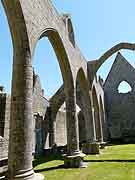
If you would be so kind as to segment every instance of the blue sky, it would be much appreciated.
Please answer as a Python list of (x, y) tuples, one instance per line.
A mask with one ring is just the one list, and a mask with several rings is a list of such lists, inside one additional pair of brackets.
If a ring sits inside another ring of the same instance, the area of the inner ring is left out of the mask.
[[(58, 0), (54, 0), (52, 1), (59, 13), (69, 13), (71, 14), (74, 27), (75, 35), (76, 40), (83, 54), (87, 60), (92, 60), (98, 58), (107, 50), (112, 46), (120, 42), (135, 42), (135, 9), (134, 11), (135, 4), (135, 0), (108, 0), (101, 0), (103, 1), (96, 0), (92, 1), (88, 0), (83, 1), (81, 0), (71, 0), (73, 1), (65, 0), (66, 1)], [(39, 41), (36, 48), (34, 60), (34, 66), (35, 70), (40, 76), (45, 93), (48, 96), (52, 95), (59, 87), (62, 83), (62, 79), (58, 63), (53, 50), (48, 40), (44, 39)], [(5, 86), (6, 91), (10, 92), (11, 86), (10, 86), (12, 70), (12, 44), (7, 22), (6, 17), (2, 8), (1, 1), (0, 4), (0, 27), (1, 31), (0, 36), (0, 70), (1, 74), (0, 79), (0, 84)], [(115, 57), (114, 55), (108, 62), (104, 64), (98, 73), (105, 79), (106, 76)], [(126, 51), (122, 51), (122, 53), (130, 62), (134, 67), (135, 63), (135, 56), (134, 52)]]

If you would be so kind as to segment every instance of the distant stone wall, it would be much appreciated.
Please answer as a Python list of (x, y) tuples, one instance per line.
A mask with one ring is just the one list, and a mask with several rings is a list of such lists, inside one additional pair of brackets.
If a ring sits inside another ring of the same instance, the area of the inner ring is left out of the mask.
[(48, 106), (49, 106), (49, 102), (48, 101), (44, 96), (44, 92), (42, 88), (40, 80), (38, 75), (35, 75), (33, 79), (34, 83), (32, 84), (34, 84), (33, 91), (33, 113), (38, 113), (44, 117)]
[[(35, 152), (35, 148), (37, 150), (37, 154), (41, 152), (40, 150), (40, 146), (42, 149), (44, 148), (43, 146), (41, 147), (41, 142), (44, 138), (44, 136), (40, 142), (39, 140), (42, 134), (45, 134), (45, 129), (46, 123), (45, 125), (44, 119), (47, 107), (49, 106), (49, 102), (48, 101), (44, 96), (43, 91), (41, 86), (39, 77), (36, 75), (34, 75), (33, 82), (34, 80), (33, 94), (33, 125), (32, 123), (33, 131), (33, 137), (32, 142), (33, 140), (33, 152)], [(8, 157), (8, 146), (9, 136), (9, 132), (10, 126), (9, 128), (10, 120), (10, 112), (11, 96), (4, 92), (0, 92), (0, 160), (1, 160)], [(36, 143), (40, 145), (38, 145), (34, 144)], [(36, 118), (34, 116), (37, 115)], [(41, 132), (43, 133), (40, 133)], [(43, 145), (43, 142), (42, 143)]]
[(10, 114), (10, 100), (11, 102), (10, 96), (5, 93), (1, 93), (0, 96), (0, 115), (1, 113), (0, 118), (0, 124), (2, 124), (1, 132), (0, 141), (0, 159), (6, 158), (8, 155), (8, 148), (9, 134), (9, 130)]
[(67, 144), (67, 137), (66, 122), (66, 112), (64, 111), (58, 111), (56, 118), (56, 142), (57, 146), (62, 146)]
[(121, 139), (125, 141), (130, 141), (130, 140), (135, 142), (135, 138), (134, 140), (135, 134), (135, 110), (134, 112), (135, 106), (135, 93), (133, 92), (132, 92), (124, 94), (120, 93), (113, 94), (113, 98), (108, 108), (109, 109), (107, 113), (108, 121), (108, 125), (110, 136), (113, 139)]
[[(135, 142), (135, 111), (134, 112), (135, 106), (135, 93), (134, 89), (135, 85), (135, 70), (128, 62), (119, 52), (113, 64), (110, 72), (105, 82), (104, 86), (105, 98), (106, 112), (107, 122), (108, 134), (109, 140), (121, 140), (125, 142)], [(118, 92), (118, 88), (119, 84), (124, 81), (126, 81), (130, 85), (132, 89), (131, 92), (125, 93), (120, 93)]]

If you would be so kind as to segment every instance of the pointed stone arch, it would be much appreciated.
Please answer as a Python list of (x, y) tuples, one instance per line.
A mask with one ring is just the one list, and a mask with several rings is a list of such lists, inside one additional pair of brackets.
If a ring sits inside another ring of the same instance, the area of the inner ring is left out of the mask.
[[(48, 28), (43, 31), (42, 32), (39, 36), (39, 39), (46, 37), (47, 37), (50, 42), (57, 57), (58, 62), (60, 67), (61, 72), (64, 84), (64, 86), (68, 87), (73, 88), (73, 79), (71, 69), (69, 62), (67, 53), (66, 52), (65, 48), (59, 33), (58, 33), (56, 29), (50, 28)], [(36, 43), (37, 44), (38, 40)], [(36, 45), (35, 46), (36, 48)], [(34, 51), (33, 52), (34, 54)]]
[(104, 53), (98, 60), (97, 65), (97, 69), (110, 57), (117, 52), (123, 49), (125, 49), (133, 51), (135, 50), (135, 44), (134, 43), (130, 43), (124, 42), (123, 43), (119, 43), (114, 46)]
[[(29, 44), (29, 40), (27, 32), (26, 23), (23, 15), (23, 11), (21, 6), (20, 1), (13, 1), (3, 0), (2, 2), (7, 16), (10, 29), (12, 37), (13, 45), (14, 56), (13, 61), (13, 72), (12, 83), (11, 106), (10, 130), (9, 146), (8, 165), (8, 179), (12, 179), (30, 177), (36, 177), (32, 168), (32, 144), (31, 140), (32, 134), (32, 128), (29, 129), (29, 127), (32, 123), (32, 99), (33, 77), (33, 71), (31, 63), (31, 53)], [(22, 172), (23, 169), (23, 174)]]
[(92, 150), (91, 144), (95, 142), (95, 134), (93, 121), (92, 112), (91, 98), (90, 97), (88, 81), (87, 80), (84, 72), (82, 68), (80, 68), (77, 74), (76, 83), (76, 89), (77, 103), (81, 109), (84, 117), (84, 119), (82, 117), (82, 120), (84, 120), (85, 133), (85, 144), (83, 150), (83, 152), (87, 154), (95, 153), (97, 153)]

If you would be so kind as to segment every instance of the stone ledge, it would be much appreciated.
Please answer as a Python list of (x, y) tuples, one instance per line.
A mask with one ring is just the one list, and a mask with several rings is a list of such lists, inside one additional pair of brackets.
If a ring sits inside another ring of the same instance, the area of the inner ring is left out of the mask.
[(26, 176), (26, 173), (23, 177), (23, 175), (14, 177), (15, 178), (11, 180), (45, 180), (44, 176), (42, 174), (38, 173), (34, 173), (34, 174), (30, 176)]

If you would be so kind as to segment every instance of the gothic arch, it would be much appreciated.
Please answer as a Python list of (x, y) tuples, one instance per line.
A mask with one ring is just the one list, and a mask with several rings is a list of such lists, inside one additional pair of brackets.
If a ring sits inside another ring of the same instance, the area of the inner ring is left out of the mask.
[[(12, 38), (13, 46), (13, 56), (14, 54), (13, 62), (13, 66), (12, 87), (11, 104), (10, 129), (13, 131), (10, 131), (9, 145), (8, 164), (8, 179), (12, 179), (20, 177), (24, 177), (26, 176), (25, 172), (28, 172), (27, 176), (34, 176), (34, 172), (32, 168), (32, 155), (30, 150), (31, 144), (30, 137), (32, 133), (32, 128), (27, 131), (23, 128), (28, 126), (29, 123), (32, 124), (32, 86), (32, 67), (30, 62), (31, 58), (31, 54), (30, 49), (28, 37), (27, 30), (20, 1), (13, 1), (3, 0), (2, 2), (7, 16), (10, 29)], [(21, 173), (22, 166), (26, 168), (23, 169), (24, 174)], [(25, 112), (29, 109), (29, 114)], [(16, 146), (20, 147), (22, 148), (16, 148)], [(24, 114), (21, 116), (18, 114)], [(18, 133), (18, 129), (20, 129), (19, 131)], [(19, 140), (22, 139), (22, 141)]]
[[(57, 30), (50, 28), (45, 29), (39, 36), (39, 39), (46, 37), (48, 38), (53, 48), (53, 50), (54, 50), (57, 57), (58, 62), (60, 67), (61, 72), (64, 84), (64, 86), (68, 87), (73, 88), (73, 81), (71, 69), (69, 62), (67, 53), (66, 52), (65, 48), (59, 33), (58, 34)], [(33, 50), (33, 54), (32, 56), (34, 55), (34, 51)], [(36, 45), (38, 41), (37, 41), (35, 45), (36, 47)]]
[[(86, 78), (85, 74), (82, 68), (80, 68), (77, 74), (76, 83), (76, 89), (77, 103), (81, 109), (84, 116), (84, 120), (85, 132), (86, 143), (90, 143), (94, 142), (94, 128), (92, 115), (92, 111), (91, 100), (89, 92), (89, 87), (88, 82)], [(86, 151), (88, 152), (84, 152), (88, 154), (91, 152)]]
[(14, 1), (2, 0), (2, 3), (5, 10), (5, 12), (7, 16), (10, 29), (12, 37), (13, 44), (14, 50), (14, 54), (16, 53), (16, 49), (18, 52), (19, 48), (21, 52), (22, 48), (24, 52), (25, 51), (30, 54), (29, 40), (27, 30), (25, 19), (23, 13), (23, 12), (20, 1)]
[(135, 44), (133, 43), (120, 43), (116, 45), (111, 48), (107, 51), (98, 59), (97, 64), (96, 71), (97, 73), (97, 71), (104, 62), (108, 60), (107, 59), (117, 52), (123, 49), (125, 49), (133, 51), (135, 50)]

